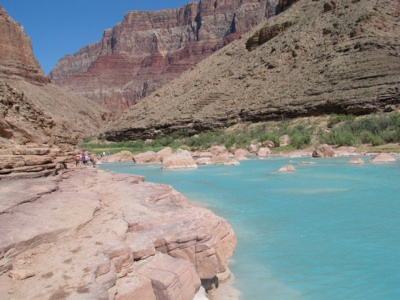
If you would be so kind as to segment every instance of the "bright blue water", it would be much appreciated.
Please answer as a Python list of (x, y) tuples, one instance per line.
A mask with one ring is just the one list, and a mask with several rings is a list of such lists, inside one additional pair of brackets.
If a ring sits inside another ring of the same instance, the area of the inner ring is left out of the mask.
[[(278, 158), (276, 159), (242, 161), (240, 166), (201, 166), (196, 170), (161, 170), (159, 165), (137, 165), (130, 163), (106, 164), (101, 168), (126, 173), (145, 175), (147, 181), (170, 184), (190, 200), (204, 203), (217, 214), (225, 218), (233, 227), (238, 238), (238, 243), (230, 269), (235, 275), (235, 285), (242, 293), (241, 299), (386, 299), (400, 299), (400, 162), (393, 164), (368, 164), (361, 166), (347, 165), (349, 158), (331, 159), (296, 159)], [(281, 174), (276, 172), (282, 165), (294, 164), (298, 172)], [(300, 161), (312, 161), (316, 164), (300, 166)]]

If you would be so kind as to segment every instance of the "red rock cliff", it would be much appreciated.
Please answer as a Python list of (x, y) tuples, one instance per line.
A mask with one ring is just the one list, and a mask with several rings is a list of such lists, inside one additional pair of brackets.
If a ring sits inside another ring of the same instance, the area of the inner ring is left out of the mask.
[(0, 75), (9, 77), (16, 76), (35, 82), (48, 82), (48, 79), (44, 75), (44, 73), (38, 62), (34, 57), (30, 40), (28, 36), (24, 34), (22, 26), (11, 18), (1, 6), (0, 7)]
[(105, 106), (118, 114), (164, 84), (170, 81), (215, 51), (274, 14), (279, 8), (277, 0), (203, 0), (199, 2), (192, 2), (181, 8), (158, 11), (133, 11), (126, 14), (122, 22), (118, 24), (112, 29), (106, 30), (101, 41), (87, 46), (73, 55), (68, 55), (61, 59), (49, 75), (52, 81), (62, 87), (85, 96)]

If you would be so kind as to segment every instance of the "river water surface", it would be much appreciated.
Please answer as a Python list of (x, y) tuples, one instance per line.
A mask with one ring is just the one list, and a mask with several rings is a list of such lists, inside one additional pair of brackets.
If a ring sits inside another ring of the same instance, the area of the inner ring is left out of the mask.
[[(105, 163), (101, 168), (117, 172), (144, 175), (147, 181), (169, 184), (182, 193), (191, 201), (203, 203), (218, 215), (224, 217), (233, 227), (238, 239), (238, 245), (229, 266), (234, 275), (234, 287), (240, 291), (240, 299), (262, 300), (269, 299), (400, 299), (400, 162), (388, 164), (368, 164), (369, 158), (364, 158), (367, 164), (360, 166), (348, 165), (349, 158), (320, 159), (304, 158), (274, 158), (263, 160), (254, 159), (241, 162), (241, 166), (201, 166), (197, 169), (187, 170), (161, 170), (160, 164), (148, 165), (139, 165), (131, 163)], [(280, 174), (276, 171), (285, 164), (293, 164), (298, 172)]]

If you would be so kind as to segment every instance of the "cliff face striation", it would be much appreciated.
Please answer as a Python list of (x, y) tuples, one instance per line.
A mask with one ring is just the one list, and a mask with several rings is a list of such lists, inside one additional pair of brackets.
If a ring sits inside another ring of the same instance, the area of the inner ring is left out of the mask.
[(279, 9), (279, 0), (202, 0), (198, 2), (192, 2), (181, 8), (158, 11), (133, 11), (126, 14), (122, 22), (118, 24), (112, 29), (106, 30), (101, 41), (87, 46), (73, 55), (68, 55), (61, 59), (49, 75), (52, 81), (62, 88), (85, 96), (104, 106), (118, 114), (166, 83), (177, 77), (184, 71), (189, 69), (203, 59), (276, 13)]
[(0, 37), (1, 35), (0, 44), (0, 76), (6, 76), (10, 77), (15, 76), (21, 76), (30, 81), (44, 83), (49, 82), (49, 79), (45, 77), (44, 73), (35, 57), (34, 57), (30, 40), (28, 36), (24, 34), (22, 26), (11, 18), (4, 9), (0, 5)]
[[(110, 112), (88, 99), (62, 90), (50, 82), (44, 75), (40, 66), (34, 57), (29, 37), (24, 34), (22, 27), (9, 16), (4, 9), (0, 6), (0, 116), (0, 179), (11, 176), (25, 176), (32, 177), (50, 174), (70, 156), (70, 152), (81, 138), (95, 135), (100, 127), (108, 120)], [(59, 156), (63, 156), (65, 158), (60, 161)]]
[(400, 11), (399, 2), (394, 0), (301, 0), (294, 3), (282, 13), (270, 19), (186, 72), (181, 77), (166, 85), (124, 113), (105, 129), (103, 136), (113, 141), (141, 138), (150, 138), (180, 130), (193, 134), (203, 130), (220, 128), (243, 121), (256, 121), (335, 113), (367, 114), (384, 110), (390, 111), (400, 104), (400, 27), (399, 23)]

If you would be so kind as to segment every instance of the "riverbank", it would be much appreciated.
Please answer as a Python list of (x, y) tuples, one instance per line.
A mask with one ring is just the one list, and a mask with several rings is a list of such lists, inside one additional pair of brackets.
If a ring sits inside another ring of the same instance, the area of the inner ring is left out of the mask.
[[(235, 277), (232, 285), (240, 290), (242, 299), (264, 299), (268, 297), (275, 299), (295, 298), (300, 299), (311, 297), (318, 299), (332, 299), (339, 293), (345, 298), (351, 298), (357, 295), (368, 298), (373, 292), (374, 298), (387, 299), (396, 294), (397, 287), (392, 284), (392, 275), (398, 277), (398, 272), (393, 273), (393, 262), (398, 261), (398, 254), (392, 250), (399, 244), (393, 239), (398, 223), (396, 212), (399, 208), (397, 197), (399, 190), (396, 180), (400, 161), (396, 155), (397, 162), (373, 164), (370, 156), (360, 156), (365, 165), (349, 164), (354, 157), (333, 158), (291, 157), (272, 157), (261, 159), (256, 157), (242, 162), (240, 166), (224, 166), (216, 165), (200, 166), (196, 169), (174, 170), (162, 170), (159, 165), (141, 165), (130, 162), (106, 164), (101, 168), (145, 176), (149, 181), (172, 185), (189, 199), (204, 203), (218, 215), (223, 216), (234, 228), (238, 238), (238, 245), (229, 266)], [(279, 168), (291, 163), (298, 171), (284, 174), (278, 173)], [(215, 300), (220, 299), (217, 295), (225, 287), (223, 283), (217, 291)], [(357, 273), (358, 281), (352, 280)], [(389, 274), (380, 278), (378, 274)], [(379, 283), (373, 281), (379, 277)]]
[(87, 299), (124, 299), (129, 296), (139, 299), (155, 299), (155, 295), (168, 299), (176, 299), (179, 295), (184, 299), (192, 299), (200, 287), (200, 281), (211, 286), (217, 274), (226, 270), (228, 257), (232, 255), (236, 245), (236, 237), (231, 227), (226, 221), (207, 209), (193, 206), (179, 193), (169, 186), (145, 182), (143, 177), (113, 173), (90, 168), (66, 169), (59, 176), (33, 179), (5, 180), (0, 181), (0, 229), (0, 298), (28, 299), (58, 299), (62, 298)]

